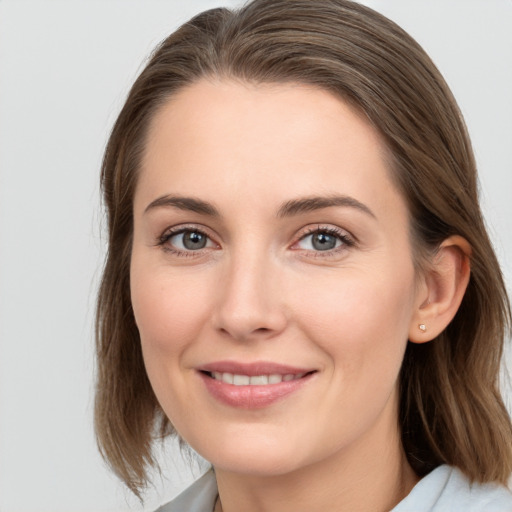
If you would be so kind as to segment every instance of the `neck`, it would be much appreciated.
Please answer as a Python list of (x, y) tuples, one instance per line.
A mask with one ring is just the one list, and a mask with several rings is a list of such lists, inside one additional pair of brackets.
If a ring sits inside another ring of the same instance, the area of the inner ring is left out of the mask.
[(394, 426), (387, 429), (375, 428), (349, 447), (341, 449), (328, 458), (285, 474), (257, 475), (234, 473), (216, 468), (216, 474), (219, 490), (219, 500), (215, 512), (236, 512), (240, 510), (247, 512), (310, 512), (321, 511), (382, 512), (389, 511), (404, 498), (419, 480), (408, 463), (401, 444), (399, 429), (394, 421)]

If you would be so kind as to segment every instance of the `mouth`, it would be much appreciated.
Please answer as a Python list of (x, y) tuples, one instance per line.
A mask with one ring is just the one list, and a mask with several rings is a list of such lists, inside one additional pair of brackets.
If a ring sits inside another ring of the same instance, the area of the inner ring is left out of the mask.
[(221, 372), (216, 371), (212, 372), (203, 372), (213, 379), (227, 384), (231, 384), (237, 386), (262, 386), (278, 384), (300, 379), (312, 372), (306, 372), (295, 374), (291, 373), (283, 374), (276, 373), (270, 374), (253, 375), (237, 374), (226, 372)]
[(228, 362), (217, 362), (198, 368), (198, 373), (210, 395), (216, 400), (231, 407), (246, 409), (260, 409), (282, 400), (298, 391), (309, 382), (313, 380), (316, 370), (294, 367), (272, 363), (260, 362), (247, 364)]

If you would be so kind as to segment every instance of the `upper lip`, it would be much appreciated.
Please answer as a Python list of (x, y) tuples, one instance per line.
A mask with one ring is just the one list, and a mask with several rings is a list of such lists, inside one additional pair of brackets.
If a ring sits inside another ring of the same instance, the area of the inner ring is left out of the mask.
[(200, 371), (207, 372), (216, 372), (252, 376), (278, 374), (284, 375), (309, 373), (315, 370), (311, 368), (298, 367), (271, 362), (261, 361), (249, 363), (245, 363), (232, 361), (218, 361), (202, 365), (196, 369)]

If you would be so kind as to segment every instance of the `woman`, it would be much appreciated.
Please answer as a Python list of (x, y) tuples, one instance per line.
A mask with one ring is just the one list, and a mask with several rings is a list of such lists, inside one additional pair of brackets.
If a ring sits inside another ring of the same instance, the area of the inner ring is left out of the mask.
[(99, 297), (97, 329), (98, 371), (96, 425), (101, 452), (130, 489), (140, 496), (152, 458), (153, 440), (176, 433), (212, 464), (213, 469), (162, 511), (341, 510), (381, 511), (512, 510), (512, 496), (505, 486), (512, 469), (512, 425), (497, 388), (499, 363), (510, 311), (503, 280), (478, 208), (475, 163), (463, 121), (448, 87), (421, 48), (395, 24), (369, 9), (345, 0), (255, 0), (237, 12), (217, 9), (198, 15), (161, 44), (134, 85), (113, 130), (104, 159), (102, 182), (109, 221), (109, 251)]

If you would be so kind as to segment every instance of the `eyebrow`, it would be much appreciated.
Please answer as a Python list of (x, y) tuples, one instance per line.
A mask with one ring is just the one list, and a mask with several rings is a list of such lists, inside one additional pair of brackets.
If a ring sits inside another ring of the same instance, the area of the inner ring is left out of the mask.
[(192, 197), (187, 197), (167, 195), (160, 197), (150, 203), (143, 212), (146, 213), (150, 210), (161, 207), (172, 207), (187, 211), (191, 211), (200, 214), (215, 217), (221, 217), (218, 211), (211, 203)]
[[(279, 209), (277, 215), (278, 218), (288, 217), (302, 214), (321, 209), (332, 207), (347, 207), (356, 209), (376, 219), (375, 214), (364, 204), (352, 197), (343, 195), (334, 195), (332, 196), (313, 196), (296, 199), (285, 202)], [(194, 212), (203, 215), (215, 217), (222, 217), (217, 208), (210, 203), (197, 198), (180, 196), (165, 195), (154, 200), (146, 208), (144, 213), (156, 208), (167, 207), (173, 207), (181, 210)]]
[(335, 195), (331, 196), (317, 196), (301, 198), (295, 200), (291, 200), (283, 204), (279, 210), (277, 216), (280, 217), (285, 217), (297, 215), (321, 209), (332, 207), (347, 207), (356, 209), (376, 219), (375, 214), (364, 204), (352, 197), (343, 195)]

